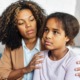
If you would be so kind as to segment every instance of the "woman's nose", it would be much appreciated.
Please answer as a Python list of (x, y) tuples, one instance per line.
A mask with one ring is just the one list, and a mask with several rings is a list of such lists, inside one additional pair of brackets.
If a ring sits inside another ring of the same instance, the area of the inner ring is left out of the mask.
[(30, 22), (27, 21), (25, 24), (26, 29), (27, 28), (30, 27)]

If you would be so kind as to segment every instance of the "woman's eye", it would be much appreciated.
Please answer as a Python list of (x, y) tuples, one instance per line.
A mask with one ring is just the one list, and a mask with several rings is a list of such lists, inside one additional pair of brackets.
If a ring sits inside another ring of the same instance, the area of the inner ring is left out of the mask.
[(30, 21), (34, 21), (34, 17), (33, 19), (30, 19)]
[(18, 25), (23, 25), (25, 23), (18, 23)]

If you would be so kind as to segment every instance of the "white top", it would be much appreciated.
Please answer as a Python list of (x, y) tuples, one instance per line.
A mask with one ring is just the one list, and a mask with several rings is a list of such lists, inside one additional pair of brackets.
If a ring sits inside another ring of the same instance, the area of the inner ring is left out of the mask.
[(65, 56), (61, 59), (56, 61), (51, 60), (48, 56), (48, 51), (44, 51), (41, 53), (43, 53), (45, 57), (43, 63), (42, 62), (41, 67), (42, 68), (38, 69), (35, 70), (33, 80), (80, 80), (80, 77), (76, 76), (75, 77), (75, 73), (76, 73), (74, 69), (77, 67), (79, 67), (80, 65), (76, 64), (76, 61), (80, 60), (80, 55), (77, 55), (74, 53), (69, 49), (69, 50)]
[[(34, 55), (35, 54), (39, 52), (40, 52), (40, 46), (41, 48), (40, 43), (40, 39), (38, 38), (35, 46), (32, 50), (28, 49), (25, 44), (24, 40), (22, 40), (22, 45), (23, 49), (24, 53), (23, 51), (24, 55), (24, 67), (25, 67), (29, 64), (31, 60)], [(23, 76), (22, 80), (32, 80), (33, 76), (33, 70), (32, 72), (28, 73)]]

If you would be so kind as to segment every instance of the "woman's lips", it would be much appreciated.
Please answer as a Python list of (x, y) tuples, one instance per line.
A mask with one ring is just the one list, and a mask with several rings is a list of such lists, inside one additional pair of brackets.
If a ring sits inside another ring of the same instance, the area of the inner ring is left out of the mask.
[(27, 31), (28, 34), (30, 34), (34, 33), (34, 30), (31, 30)]

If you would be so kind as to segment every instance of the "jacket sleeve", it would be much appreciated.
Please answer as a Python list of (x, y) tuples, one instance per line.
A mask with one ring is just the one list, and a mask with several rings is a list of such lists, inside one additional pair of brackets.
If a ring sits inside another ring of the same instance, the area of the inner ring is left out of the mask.
[(1, 59), (0, 60), (0, 78), (2, 78), (0, 80), (1, 80), (4, 79), (2, 80), (7, 80), (7, 79), (9, 75), (12, 70), (11, 62), (10, 53), (10, 49), (9, 48), (5, 48), (4, 50), (4, 54), (3, 52)]

